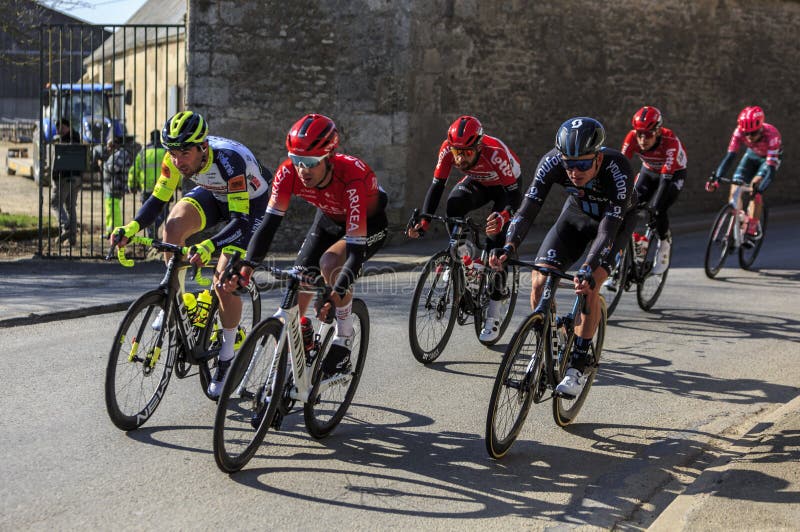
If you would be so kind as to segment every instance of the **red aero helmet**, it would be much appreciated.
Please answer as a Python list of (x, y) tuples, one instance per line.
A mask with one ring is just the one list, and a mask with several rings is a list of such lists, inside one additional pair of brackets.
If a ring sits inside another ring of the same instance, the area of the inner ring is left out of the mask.
[(471, 148), (480, 142), (483, 136), (483, 129), (479, 120), (472, 116), (464, 115), (455, 120), (451, 125), (448, 131), (448, 141), (451, 147), (459, 149)]
[(634, 115), (632, 119), (632, 126), (635, 130), (642, 131), (651, 131), (660, 128), (662, 124), (662, 116), (660, 110), (655, 107), (649, 106), (645, 106), (638, 110)]
[(751, 106), (743, 109), (740, 113), (737, 121), (739, 129), (744, 133), (754, 132), (760, 129), (763, 125), (765, 116), (763, 110), (758, 106)]
[(313, 156), (317, 157), (327, 155), (337, 148), (339, 144), (339, 135), (335, 123), (329, 118), (320, 114), (307, 114), (292, 126), (286, 138), (286, 148), (290, 153), (303, 156)]

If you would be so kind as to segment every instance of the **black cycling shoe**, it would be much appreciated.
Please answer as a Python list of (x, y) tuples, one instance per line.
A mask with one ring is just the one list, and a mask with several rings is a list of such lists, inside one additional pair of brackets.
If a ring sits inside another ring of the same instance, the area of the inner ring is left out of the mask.
[(350, 360), (350, 355), (351, 351), (350, 347), (336, 343), (333, 343), (322, 363), (322, 369), (323, 379), (328, 378), (334, 375), (339, 374), (349, 373), (351, 369)]

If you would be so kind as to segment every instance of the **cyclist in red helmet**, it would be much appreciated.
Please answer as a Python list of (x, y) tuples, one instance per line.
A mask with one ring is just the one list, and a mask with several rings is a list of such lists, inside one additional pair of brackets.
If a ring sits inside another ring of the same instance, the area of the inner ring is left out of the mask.
[[(660, 274), (667, 270), (669, 263), (671, 240), (667, 210), (676, 200), (684, 185), (687, 172), (687, 158), (683, 145), (673, 131), (662, 126), (662, 114), (655, 106), (645, 106), (636, 111), (632, 119), (632, 128), (623, 140), (621, 152), (630, 159), (637, 153), (642, 162), (642, 166), (636, 180), (636, 188), (640, 201), (651, 202), (659, 187), (661, 180), (665, 180), (667, 184), (654, 206), (657, 210), (656, 219), (656, 231), (659, 239), (653, 273)], [(607, 283), (614, 282), (611, 278)]]
[(776, 127), (765, 122), (765, 114), (760, 106), (750, 106), (743, 109), (738, 116), (737, 125), (730, 140), (727, 153), (706, 184), (706, 190), (711, 192), (718, 188), (718, 179), (725, 176), (742, 144), (746, 146), (746, 151), (734, 173), (730, 193), (730, 199), (737, 198), (738, 202), (740, 195), (736, 193), (740, 186), (745, 185), (753, 186), (754, 200), (750, 204), (750, 219), (747, 230), (747, 235), (751, 242), (761, 237), (760, 226), (762, 195), (771, 183), (780, 165), (782, 157), (782, 136)]
[[(419, 238), (429, 226), (430, 215), (434, 214), (443, 194), (446, 182), (454, 165), (465, 175), (448, 195), (446, 211), (447, 217), (460, 217), (492, 201), (492, 212), (487, 219), (486, 231), (490, 250), (504, 245), (509, 221), (522, 201), (519, 183), (521, 171), (519, 157), (498, 138), (485, 135), (480, 121), (474, 116), (464, 115), (456, 119), (449, 128), (447, 138), (441, 145), (432, 183), (425, 198), (420, 222), (406, 234), (412, 238)], [(500, 317), (504, 315), (508, 297), (501, 287), (506, 285), (503, 279), (492, 291), (486, 319), (480, 337), (483, 341), (494, 341), (499, 334)]]
[[(264, 220), (250, 242), (240, 275), (226, 284), (226, 289), (234, 290), (237, 282), (246, 285), (253, 271), (251, 266), (264, 260), (293, 195), (319, 208), (298, 254), (296, 266), (323, 276), (333, 291), (323, 313), (335, 309), (337, 325), (335, 338), (321, 370), (327, 375), (349, 372), (349, 357), (353, 340), (352, 285), (361, 272), (363, 263), (381, 248), (387, 237), (388, 220), (385, 211), (388, 199), (371, 168), (359, 158), (337, 152), (339, 133), (334, 121), (322, 114), (308, 114), (294, 124), (286, 137), (287, 159), (277, 168)], [(300, 293), (299, 298), (300, 313), (304, 314), (313, 296), (309, 293)]]

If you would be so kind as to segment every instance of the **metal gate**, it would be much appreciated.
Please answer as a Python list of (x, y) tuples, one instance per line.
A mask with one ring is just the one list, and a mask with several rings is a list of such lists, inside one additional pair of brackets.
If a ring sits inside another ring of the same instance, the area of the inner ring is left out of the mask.
[[(40, 77), (41, 81), (40, 114), (33, 140), (34, 178), (40, 186), (38, 255), (53, 257), (96, 258), (106, 255), (108, 230), (131, 220), (152, 189), (161, 166), (158, 156), (163, 154), (158, 143), (160, 129), (167, 118), (183, 108), (186, 65), (185, 25), (140, 25), (98, 26), (70, 25), (41, 25)], [(157, 236), (159, 227), (154, 225), (147, 231)]]

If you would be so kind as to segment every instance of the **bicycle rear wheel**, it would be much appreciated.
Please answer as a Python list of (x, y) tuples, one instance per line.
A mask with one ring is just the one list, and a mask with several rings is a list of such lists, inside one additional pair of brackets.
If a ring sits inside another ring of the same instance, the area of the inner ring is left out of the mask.
[[(553, 416), (556, 424), (562, 427), (566, 426), (574, 421), (581, 409), (588, 395), (596, 376), (600, 362), (604, 340), (607, 321), (607, 312), (604, 302), (601, 297), (600, 307), (601, 311), (601, 317), (589, 351), (595, 363), (590, 367), (586, 367), (585, 372), (587, 381), (579, 395), (573, 398), (569, 398), (564, 396), (554, 395), (553, 406)], [(558, 380), (560, 381), (565, 375), (569, 360), (569, 351), (565, 351), (565, 355), (559, 362)], [(566, 342), (568, 346), (573, 344), (571, 339)]]
[(733, 225), (736, 221), (735, 210), (729, 205), (725, 205), (719, 212), (712, 227), (707, 243), (704, 264), (706, 276), (712, 279), (718, 274), (731, 250), (733, 236), (732, 233), (734, 229)]
[(173, 319), (163, 318), (159, 330), (152, 329), (159, 312), (165, 311), (167, 304), (166, 296), (157, 289), (146, 293), (131, 304), (116, 332), (109, 355), (106, 371), (105, 388), (105, 400), (109, 417), (118, 428), (128, 431), (138, 428), (150, 418), (162, 400), (172, 374), (175, 358), (175, 338), (176, 332)]
[[(652, 270), (656, 260), (657, 250), (657, 245), (653, 244), (648, 247), (647, 255), (643, 264), (636, 266), (643, 269), (642, 275), (640, 275), (637, 284), (637, 303), (642, 310), (649, 311), (654, 305), (658, 299), (662, 291), (666, 281), (669, 270), (669, 266), (662, 274), (654, 274)], [(646, 235), (650, 243), (658, 240), (654, 231), (648, 229)], [(672, 248), (670, 245), (668, 264), (671, 264)]]
[(282, 323), (275, 318), (270, 318), (257, 324), (248, 335), (232, 365), (219, 399), (215, 418), (213, 434), (213, 451), (217, 465), (222, 471), (230, 473), (240, 470), (251, 459), (262, 442), (272, 422), (283, 393), (288, 355), (286, 346), (278, 352), (278, 346), (282, 329)]
[[(261, 321), (261, 302), (260, 293), (255, 283), (251, 283), (246, 291), (239, 295), (242, 305), (242, 312), (234, 346), (235, 352), (240, 349), (249, 332)], [(215, 297), (215, 302), (211, 310), (211, 317), (204, 328), (198, 330), (198, 340), (205, 351), (218, 353), (222, 342), (222, 324), (219, 312), (219, 301)], [(217, 400), (208, 394), (208, 386), (211, 376), (211, 372), (215, 370), (219, 359), (215, 356), (202, 363), (200, 369), (200, 384), (205, 394), (209, 399)]]
[(455, 293), (456, 276), (461, 273), (454, 268), (448, 252), (444, 250), (434, 255), (424, 266), (413, 295), (409, 318), (409, 337), (412, 353), (419, 362), (426, 364), (433, 362), (441, 353), (450, 338), (457, 316), (457, 307)]
[(607, 313), (609, 318), (618, 304), (629, 283), (629, 273), (631, 269), (633, 256), (630, 240), (617, 258), (616, 265), (610, 273), (608, 279), (600, 288), (600, 294), (604, 297), (607, 307)]
[(512, 318), (518, 294), (519, 282), (519, 268), (515, 266), (507, 268), (505, 291), (508, 293), (508, 299), (505, 305), (504, 313), (500, 321), (499, 332), (495, 340), (489, 341), (480, 340), (480, 336), (485, 320), (489, 302), (490, 283), (500, 276), (497, 272), (490, 271), (486, 277), (485, 285), (481, 297), (481, 307), (474, 319), (475, 331), (480, 343), (486, 346), (490, 346), (496, 344), (502, 337)]
[(520, 432), (529, 411), (533, 397), (534, 387), (540, 385), (543, 375), (546, 342), (544, 332), (544, 318), (542, 314), (536, 313), (529, 316), (514, 334), (501, 363), (494, 384), (487, 414), (485, 440), (486, 448), (491, 457), (500, 458), (506, 454)]
[(760, 220), (760, 236), (755, 240), (750, 239), (752, 238), (744, 235), (745, 242), (739, 249), (739, 261), (741, 268), (748, 270), (751, 268), (759, 253), (764, 241), (767, 229), (768, 215), (768, 209), (766, 205), (763, 205)]
[[(352, 369), (351, 373), (345, 375), (339, 374), (327, 379), (322, 380), (321, 372), (316, 372), (313, 386), (308, 400), (304, 405), (304, 420), (308, 431), (311, 436), (318, 439), (325, 437), (339, 424), (350, 405), (357, 389), (364, 366), (368, 350), (370, 325), (366, 304), (361, 299), (353, 299), (352, 312), (354, 319), (354, 331), (353, 344), (350, 356), (350, 361)], [(317, 363), (320, 368), (331, 342), (326, 342), (320, 355)]]

